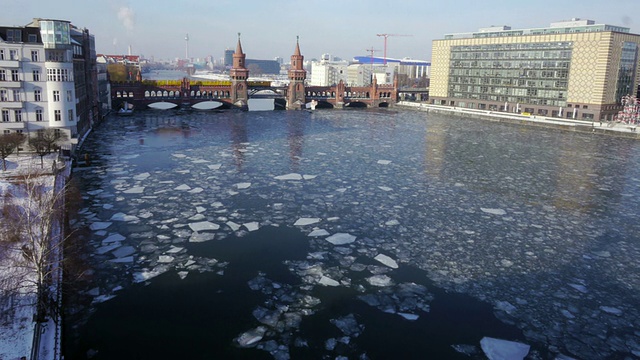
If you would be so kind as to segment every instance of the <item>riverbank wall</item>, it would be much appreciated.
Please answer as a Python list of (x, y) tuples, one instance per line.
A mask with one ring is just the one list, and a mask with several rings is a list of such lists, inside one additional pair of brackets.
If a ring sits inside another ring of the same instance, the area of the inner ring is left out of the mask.
[(635, 139), (640, 140), (640, 131), (637, 131), (636, 126), (632, 125), (613, 122), (597, 122), (558, 118), (493, 111), (489, 111), (445, 106), (414, 102), (401, 101), (397, 103), (397, 106), (423, 111), (441, 114), (457, 115), (471, 118), (505, 123), (548, 128), (569, 131), (600, 134)]

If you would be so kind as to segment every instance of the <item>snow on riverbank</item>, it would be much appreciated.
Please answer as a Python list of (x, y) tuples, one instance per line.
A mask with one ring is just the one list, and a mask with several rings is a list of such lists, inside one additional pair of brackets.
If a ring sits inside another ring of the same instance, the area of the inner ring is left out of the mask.
[[(33, 341), (34, 329), (33, 315), (35, 311), (35, 295), (28, 289), (22, 289), (22, 296), (11, 299), (5, 298), (6, 289), (0, 289), (0, 339), (0, 359), (14, 360), (23, 357), (29, 358)], [(44, 158), (44, 162), (42, 168), (40, 157), (22, 154), (9, 156), (6, 160), (6, 171), (0, 171), (0, 206), (4, 207), (6, 202), (10, 198), (13, 203), (23, 204), (26, 199), (24, 193), (17, 185), (17, 177), (29, 173), (45, 172), (46, 176), (41, 179), (45, 188), (52, 188), (54, 178), (51, 173), (52, 164), (57, 155), (51, 155)], [(5, 278), (9, 275), (13, 277), (19, 269), (15, 265), (16, 257), (21, 255), (19, 251), (0, 251), (0, 278)], [(0, 214), (0, 219), (4, 222), (3, 214)]]

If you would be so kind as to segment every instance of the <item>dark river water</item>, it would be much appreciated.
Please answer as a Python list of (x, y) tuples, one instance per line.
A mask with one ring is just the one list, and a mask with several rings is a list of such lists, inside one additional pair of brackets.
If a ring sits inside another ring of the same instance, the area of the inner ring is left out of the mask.
[(528, 348), (527, 358), (625, 359), (640, 356), (640, 200), (640, 143), (628, 139), (523, 127), (394, 108), (377, 110), (280, 111), (256, 112), (140, 111), (130, 117), (111, 117), (93, 131), (79, 152), (91, 161), (74, 169), (85, 200), (73, 227), (83, 231), (91, 258), (90, 282), (68, 302), (65, 349), (66, 359), (486, 359), (486, 353)]

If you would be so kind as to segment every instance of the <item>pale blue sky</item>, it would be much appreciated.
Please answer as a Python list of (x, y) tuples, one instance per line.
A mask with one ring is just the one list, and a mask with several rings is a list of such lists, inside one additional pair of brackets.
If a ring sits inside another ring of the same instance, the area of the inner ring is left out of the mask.
[(0, 25), (25, 25), (35, 17), (68, 20), (80, 28), (88, 28), (95, 37), (98, 53), (125, 54), (130, 44), (134, 53), (159, 58), (185, 57), (185, 33), (189, 34), (189, 57), (204, 57), (210, 54), (219, 59), (226, 47), (235, 48), (237, 33), (241, 32), (243, 49), (249, 59), (272, 59), (277, 56), (289, 59), (295, 47), (296, 36), (300, 36), (300, 47), (305, 59), (317, 58), (325, 52), (346, 59), (359, 55), (368, 55), (367, 49), (376, 48), (375, 56), (383, 56), (384, 39), (375, 35), (383, 33), (413, 35), (405, 37), (388, 37), (387, 57), (395, 58), (410, 57), (416, 59), (431, 60), (431, 41), (448, 33), (469, 32), (492, 25), (509, 25), (514, 28), (546, 27), (552, 22), (574, 18), (591, 19), (597, 22), (630, 27), (632, 33), (640, 34), (640, 0), (473, 0), (443, 1), (422, 0), (388, 1), (373, 0), (315, 1), (287, 0), (171, 0), (0, 0)]

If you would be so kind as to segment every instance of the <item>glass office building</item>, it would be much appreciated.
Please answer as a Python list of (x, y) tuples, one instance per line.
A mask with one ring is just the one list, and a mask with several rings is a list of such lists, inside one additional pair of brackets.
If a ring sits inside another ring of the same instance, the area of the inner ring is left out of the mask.
[(553, 23), (547, 28), (514, 30), (506, 26), (486, 28), (474, 33), (451, 34), (433, 42), (430, 95), (431, 102), (435, 104), (494, 111), (526, 113), (537, 115), (588, 120), (611, 120), (621, 107), (620, 101), (624, 95), (635, 94), (640, 79), (639, 62), (640, 35), (630, 34), (628, 28), (599, 24), (589, 20), (575, 20)]

